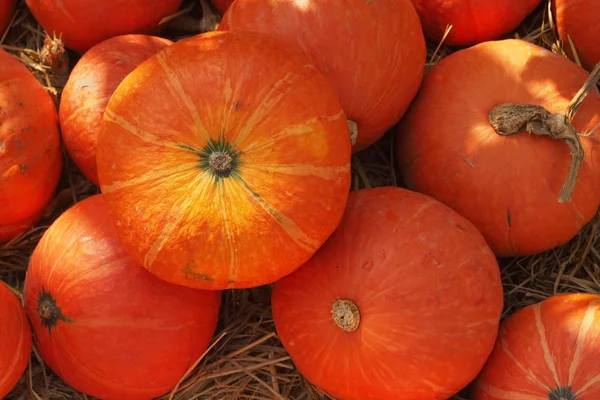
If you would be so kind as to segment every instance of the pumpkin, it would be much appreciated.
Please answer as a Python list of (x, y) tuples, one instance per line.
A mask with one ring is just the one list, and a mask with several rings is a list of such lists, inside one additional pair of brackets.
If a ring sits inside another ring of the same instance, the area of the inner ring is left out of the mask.
[(95, 45), (112, 37), (127, 34), (151, 34), (158, 33), (161, 28), (160, 21), (178, 10), (184, 0), (162, 0), (158, 1), (138, 0), (113, 0), (109, 1), (81, 0), (60, 1), (52, 0), (26, 0), (26, 3), (34, 16), (42, 27), (52, 36), (61, 37), (66, 47), (81, 53), (85, 52)]
[(142, 62), (164, 48), (173, 43), (169, 40), (153, 36), (132, 34), (119, 36), (104, 41), (88, 50), (78, 62), (73, 69), (62, 93), (59, 114), (62, 137), (69, 155), (90, 181), (98, 185), (98, 181), (96, 161), (96, 142), (102, 119), (108, 101), (121, 81)]
[(576, 400), (590, 400), (600, 398), (600, 368), (597, 361), (600, 342), (600, 295), (577, 293), (555, 295), (535, 304), (522, 308), (502, 322), (496, 346), (473, 386), (473, 400), (537, 399)]
[(8, 27), (13, 15), (15, 7), (16, 0), (0, 0), (0, 37)]
[(215, 8), (221, 15), (225, 14), (225, 13), (234, 0), (212, 0), (212, 3)]
[(456, 46), (467, 46), (486, 41), (497, 39), (511, 32), (519, 26), (528, 15), (532, 13), (541, 2), (541, 0), (480, 0), (476, 1), (454, 0), (412, 0), (421, 20), (425, 37), (436, 42), (440, 42), (449, 24), (453, 26), (444, 40), (445, 44)]
[(446, 206), (424, 195), (396, 187), (354, 190), (349, 196), (346, 212), (340, 226), (314, 257), (294, 272), (275, 283), (272, 295), (272, 312), (278, 335), (299, 371), (311, 382), (335, 398), (342, 400), (446, 399), (472, 381), (481, 369), (494, 346), (503, 305), (503, 296), (498, 263), (482, 236), (471, 223)]
[(97, 160), (100, 186), (120, 238), (128, 252), (150, 271), (168, 282), (201, 289), (217, 289), (254, 287), (273, 282), (291, 272), (311, 257), (336, 228), (342, 216), (350, 186), (350, 165), (351, 149), (349, 129), (339, 102), (324, 76), (299, 51), (263, 34), (244, 32), (210, 32), (177, 42), (146, 61), (124, 79), (113, 95), (105, 112), (97, 146)]
[[(426, 76), (421, 91), (397, 130), (397, 160), (407, 187), (435, 198), (455, 210), (475, 224), (498, 257), (535, 254), (566, 243), (594, 216), (600, 203), (600, 191), (596, 190), (600, 178), (598, 138), (593, 134), (586, 137), (600, 122), (600, 96), (597, 91), (590, 91), (571, 121), (573, 129), (584, 136), (578, 137), (573, 131), (567, 142), (548, 136), (548, 124), (553, 118), (566, 129), (562, 113), (586, 80), (587, 73), (568, 59), (525, 41), (510, 39), (483, 43), (455, 52), (436, 65)], [(577, 156), (573, 161), (569, 144), (581, 146), (573, 150)]]
[(32, 254), (25, 282), (25, 307), (35, 333), (36, 346), (46, 364), (73, 388), (97, 398), (106, 399), (148, 399), (158, 397), (170, 391), (185, 373), (206, 350), (216, 329), (221, 299), (219, 292), (194, 290), (166, 283), (148, 272), (130, 257), (120, 244), (107, 212), (106, 205), (102, 195), (98, 194), (85, 199), (64, 212), (47, 230)]
[(32, 338), (30, 327), (23, 306), (16, 296), (10, 291), (2, 281), (0, 281), (0, 336), (3, 340), (0, 340), (0, 399), (4, 398), (15, 386), (23, 375), (28, 364), (31, 350)]
[(579, 59), (583, 67), (591, 71), (595, 64), (600, 63), (600, 28), (598, 22), (600, 19), (600, 4), (595, 0), (553, 0), (553, 13), (556, 23), (557, 31), (562, 42), (563, 47), (567, 54), (574, 58), (571, 42), (575, 48)]
[(24, 65), (4, 50), (0, 49), (0, 205), (0, 242), (12, 239), (19, 234), (26, 231), (41, 218), (44, 208), (50, 201), (57, 187), (62, 167), (62, 156), (57, 114), (53, 101), (42, 85)]
[(351, 122), (353, 137), (353, 153), (357, 152), (373, 144), (402, 117), (417, 92), (422, 80), (426, 58), (425, 41), (418, 16), (410, 0), (355, 1), (351, 0), (307, 0), (300, 2), (296, 0), (244, 0), (233, 3), (225, 14), (219, 26), (219, 30), (239, 30), (263, 32), (302, 49), (326, 76), (336, 91), (346, 116)]

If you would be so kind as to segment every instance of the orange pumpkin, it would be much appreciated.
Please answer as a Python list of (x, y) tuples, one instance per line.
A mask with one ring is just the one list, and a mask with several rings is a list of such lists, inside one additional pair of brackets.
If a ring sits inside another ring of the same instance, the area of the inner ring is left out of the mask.
[(595, 64), (600, 63), (600, 25), (598, 22), (600, 19), (600, 5), (597, 0), (553, 0), (553, 13), (556, 23), (558, 33), (564, 48), (569, 55), (574, 59), (574, 54), (572, 50), (571, 40), (575, 48), (578, 56), (583, 67), (591, 71)]
[(561, 400), (594, 400), (600, 398), (600, 368), (598, 364), (598, 353), (600, 345), (600, 296), (591, 294), (560, 294), (521, 309), (503, 321), (495, 348), (476, 381), (473, 390), (474, 400), (538, 399)]
[(86, 0), (71, 0), (67, 1), (47, 0), (26, 0), (26, 3), (34, 16), (43, 28), (51, 35), (61, 36), (65, 46), (81, 53), (85, 52), (98, 43), (115, 36), (137, 33), (142, 34), (151, 34), (156, 33), (162, 28), (159, 24), (162, 19), (177, 11), (183, 0), (162, 0), (158, 1), (140, 0), (112, 0), (108, 1)]
[(361, 150), (376, 142), (385, 132), (401, 118), (416, 94), (422, 80), (426, 58), (425, 41), (418, 16), (410, 0), (355, 1), (351, 0), (273, 0), (266, 2), (262, 0), (242, 0), (232, 4), (219, 25), (219, 30), (234, 30), (259, 31), (280, 39), (303, 50), (327, 77), (337, 93), (347, 118), (357, 124), (357, 133), (353, 133), (353, 153)]
[[(454, 53), (435, 66), (425, 78), (421, 92), (399, 126), (397, 141), (398, 162), (408, 188), (431, 196), (449, 206), (474, 223), (498, 256), (535, 254), (566, 243), (594, 216), (600, 203), (600, 192), (597, 188), (600, 177), (600, 149), (596, 135), (579, 138), (585, 154), (577, 178), (571, 200), (566, 197), (559, 201), (572, 159), (570, 147), (561, 140), (526, 133), (526, 118), (522, 120), (512, 134), (502, 133), (494, 127), (504, 117), (496, 113), (503, 104), (535, 105), (525, 107), (515, 115), (520, 118), (530, 116), (535, 125), (536, 112), (543, 113), (537, 105), (552, 113), (562, 113), (588, 77), (587, 73), (568, 59), (525, 41), (510, 39), (483, 43)], [(587, 134), (600, 123), (600, 96), (596, 90), (588, 94), (572, 121), (574, 129), (581, 134)]]
[(512, 31), (519, 26), (528, 15), (532, 13), (541, 2), (541, 0), (480, 0), (476, 1), (466, 0), (412, 0), (421, 20), (425, 36), (429, 39), (436, 42), (441, 41), (448, 25), (452, 25), (452, 29), (444, 40), (445, 44), (457, 46), (466, 46), (490, 40), (498, 39)]
[(62, 137), (69, 155), (86, 176), (98, 186), (98, 181), (96, 161), (96, 143), (105, 108), (110, 98), (121, 81), (142, 62), (164, 48), (173, 43), (169, 40), (153, 36), (132, 34), (119, 36), (107, 40), (93, 47), (83, 55), (71, 72), (66, 85), (62, 93), (59, 114)]
[(252, 287), (270, 283), (291, 272), (311, 257), (337, 226), (342, 216), (349, 190), (351, 146), (348, 126), (339, 102), (324, 77), (300, 52), (264, 35), (244, 32), (212, 32), (177, 42), (143, 63), (122, 81), (108, 104), (97, 145), (97, 160), (100, 185), (120, 238), (130, 254), (154, 274), (170, 282), (196, 288), (213, 289)]
[(0, 399), (3, 399), (15, 386), (23, 375), (29, 362), (32, 342), (32, 337), (30, 327), (25, 312), (21, 303), (17, 298), (6, 286), (1, 280), (0, 283), (0, 390)]
[(212, 3), (215, 8), (221, 15), (225, 14), (225, 13), (229, 7), (234, 1), (235, 0), (212, 0)]
[(0, 37), (7, 28), (12, 18), (14, 12), (16, 0), (0, 0)]
[(53, 101), (42, 85), (24, 65), (4, 50), (0, 49), (0, 235), (0, 242), (8, 240), (27, 230), (41, 218), (44, 209), (51, 199), (56, 189), (62, 168), (62, 158), (57, 113)]
[(120, 244), (107, 212), (103, 195), (95, 195), (76, 204), (61, 215), (45, 233), (32, 254), (25, 282), (25, 298), (26, 310), (35, 332), (36, 346), (47, 365), (73, 388), (100, 399), (148, 399), (157, 397), (169, 392), (192, 365), (206, 350), (216, 329), (221, 299), (219, 292), (194, 290), (166, 283), (148, 272), (128, 256)]
[(498, 263), (481, 235), (471, 223), (444, 205), (426, 196), (396, 187), (357, 190), (350, 194), (345, 215), (338, 229), (310, 261), (275, 284), (272, 295), (272, 312), (278, 335), (299, 371), (310, 381), (334, 397), (343, 400), (446, 399), (461, 389), (476, 377), (494, 346), (503, 305), (503, 296)]

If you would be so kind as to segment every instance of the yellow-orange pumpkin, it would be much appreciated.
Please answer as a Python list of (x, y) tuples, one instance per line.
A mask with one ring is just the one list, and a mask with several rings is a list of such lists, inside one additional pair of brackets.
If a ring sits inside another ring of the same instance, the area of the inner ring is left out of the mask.
[(572, 42), (583, 67), (591, 71), (595, 64), (600, 63), (600, 3), (596, 0), (553, 0), (554, 16), (558, 33), (563, 45), (563, 47), (570, 56), (574, 57), (571, 42)]
[(342, 216), (350, 186), (350, 166), (351, 148), (349, 129), (338, 99), (321, 72), (299, 51), (265, 35), (247, 32), (209, 32), (177, 42), (144, 62), (123, 80), (108, 103), (97, 144), (97, 162), (100, 185), (119, 236), (128, 252), (149, 270), (166, 281), (195, 288), (214, 289), (251, 287), (270, 283), (291, 272), (311, 257), (336, 228)]

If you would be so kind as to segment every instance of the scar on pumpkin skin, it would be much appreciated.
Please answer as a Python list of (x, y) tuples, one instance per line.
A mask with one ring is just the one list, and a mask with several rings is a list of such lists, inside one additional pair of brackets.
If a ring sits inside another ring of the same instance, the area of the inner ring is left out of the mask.
[(512, 218), (510, 208), (507, 208), (507, 224), (510, 229), (512, 226)]
[(205, 274), (197, 273), (193, 271), (189, 265), (185, 267), (184, 273), (186, 277), (190, 277), (190, 276), (196, 279), (212, 282), (214, 281), (214, 279)]

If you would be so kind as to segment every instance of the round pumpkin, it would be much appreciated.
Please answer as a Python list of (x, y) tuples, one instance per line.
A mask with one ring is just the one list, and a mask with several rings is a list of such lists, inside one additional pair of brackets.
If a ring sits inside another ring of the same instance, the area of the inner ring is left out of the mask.
[(13, 15), (15, 7), (16, 0), (0, 0), (0, 37), (8, 27)]
[(600, 24), (597, 23), (600, 19), (600, 5), (597, 0), (553, 0), (553, 13), (558, 33), (565, 51), (574, 59), (571, 42), (573, 43), (582, 66), (591, 71), (595, 65), (600, 62)]
[(97, 160), (100, 185), (120, 238), (128, 252), (154, 274), (169, 282), (202, 289), (216, 289), (254, 287), (272, 282), (291, 272), (311, 257), (336, 228), (342, 216), (349, 190), (351, 149), (349, 129), (339, 102), (324, 77), (300, 52), (262, 34), (246, 32), (211, 32), (177, 42), (142, 64), (124, 79), (108, 103), (98, 140)]
[(0, 399), (5, 398), (6, 395), (13, 390), (15, 386), (22, 377), (29, 362), (32, 344), (32, 337), (29, 323), (26, 316), (23, 306), (16, 296), (10, 291), (2, 281), (0, 281), (0, 336), (2, 339), (0, 341)]
[(0, 49), (0, 213), (0, 242), (7, 241), (26, 231), (40, 219), (44, 209), (51, 199), (57, 187), (62, 167), (62, 156), (57, 113), (53, 101), (42, 85), (24, 65), (4, 50)]
[(225, 14), (225, 13), (229, 7), (234, 1), (235, 0), (212, 0), (212, 3), (215, 8), (221, 15)]
[(166, 283), (148, 272), (130, 257), (120, 244), (107, 212), (106, 205), (102, 195), (94, 195), (76, 204), (61, 215), (45, 233), (32, 254), (25, 282), (25, 300), (26, 310), (35, 332), (36, 346), (47, 365), (73, 388), (97, 398), (106, 399), (148, 399), (158, 397), (170, 391), (184, 374), (207, 349), (216, 328), (221, 301), (220, 292), (195, 290)]
[[(600, 192), (597, 188), (600, 177), (600, 149), (594, 135), (578, 137), (585, 153), (576, 180), (568, 180), (576, 185), (570, 199), (561, 198), (572, 160), (571, 150), (567, 142), (546, 136), (530, 135), (526, 129), (528, 116), (533, 118), (531, 128), (535, 128), (536, 112), (562, 113), (587, 79), (587, 73), (568, 59), (525, 41), (510, 39), (483, 43), (455, 52), (436, 65), (426, 76), (422, 88), (410, 111), (399, 125), (397, 135), (397, 160), (408, 188), (431, 196), (452, 208), (471, 221), (483, 235), (497, 256), (514, 256), (538, 253), (566, 243), (594, 216), (600, 203)], [(582, 135), (589, 132), (600, 123), (600, 94), (592, 89), (572, 120), (573, 128)], [(506, 134), (498, 122), (509, 122), (497, 111), (508, 107), (519, 111), (515, 116), (521, 118), (512, 134)]]
[(47, 0), (26, 0), (27, 5), (36, 19), (49, 35), (61, 37), (66, 47), (81, 53), (85, 52), (95, 45), (112, 37), (127, 34), (155, 34), (162, 28), (159, 24), (162, 19), (176, 12), (184, 0), (162, 0), (158, 1), (138, 0), (112, 0), (108, 1), (86, 0), (71, 0), (67, 1)]
[(242, 0), (232, 4), (219, 25), (219, 30), (239, 30), (263, 32), (302, 49), (326, 76), (336, 91), (347, 118), (352, 121), (358, 132), (353, 132), (353, 153), (358, 152), (374, 143), (401, 118), (416, 94), (423, 78), (426, 55), (425, 41), (418, 16), (410, 0), (355, 1), (351, 0), (307, 0), (300, 2), (296, 0)]
[(541, 0), (480, 0), (476, 1), (468, 0), (412, 0), (421, 20), (426, 38), (436, 42), (441, 41), (449, 24), (453, 26), (444, 40), (445, 44), (456, 46), (466, 46), (486, 41), (497, 39), (509, 33), (519, 26), (528, 15), (532, 13), (541, 2)]
[(496, 346), (473, 386), (473, 400), (533, 399), (568, 400), (592, 400), (600, 398), (600, 367), (597, 360), (600, 343), (600, 295), (581, 294), (560, 294), (521, 309), (502, 322)]
[(152, 36), (132, 34), (114, 37), (98, 44), (85, 53), (73, 69), (62, 93), (59, 115), (62, 137), (69, 155), (89, 180), (98, 185), (96, 158), (96, 143), (105, 108), (110, 98), (121, 81), (143, 61), (171, 44), (170, 40)]
[(444, 205), (426, 196), (397, 187), (354, 190), (350, 195), (345, 215), (338, 229), (311, 260), (294, 272), (275, 283), (272, 295), (272, 311), (277, 333), (299, 371), (311, 382), (335, 398), (349, 400), (447, 399), (475, 378), (494, 346), (503, 305), (503, 293), (497, 261), (481, 235), (471, 223)]

